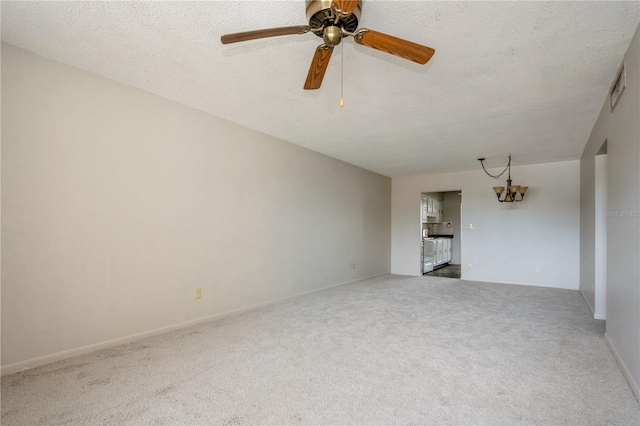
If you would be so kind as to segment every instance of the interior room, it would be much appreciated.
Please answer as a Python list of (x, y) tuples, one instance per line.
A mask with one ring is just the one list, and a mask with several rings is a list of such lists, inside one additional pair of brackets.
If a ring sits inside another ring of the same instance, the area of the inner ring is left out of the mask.
[(5, 425), (96, 424), (640, 424), (640, 9), (637, 1), (450, 2), (298, 0), (277, 2), (1, 2), (1, 248), (0, 319), (1, 423)]
[(421, 193), (421, 207), (422, 211), (421, 222), (421, 231), (422, 241), (421, 256), (422, 274), (431, 276), (461, 279), (461, 256), (460, 225), (462, 201), (462, 193), (458, 191), (434, 192)]

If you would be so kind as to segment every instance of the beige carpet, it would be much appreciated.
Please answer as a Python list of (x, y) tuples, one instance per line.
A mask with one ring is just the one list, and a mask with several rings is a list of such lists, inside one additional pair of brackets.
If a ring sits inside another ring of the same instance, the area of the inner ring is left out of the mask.
[(2, 425), (65, 424), (436, 424), (640, 424), (640, 408), (604, 340), (604, 322), (593, 320), (578, 291), (467, 282), (443, 278), (386, 276), (311, 294), (250, 312), (7, 376), (2, 379)]

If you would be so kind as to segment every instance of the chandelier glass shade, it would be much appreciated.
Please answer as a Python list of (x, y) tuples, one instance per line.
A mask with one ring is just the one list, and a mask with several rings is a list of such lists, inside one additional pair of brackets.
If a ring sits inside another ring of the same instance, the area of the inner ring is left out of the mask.
[[(506, 170), (508, 172), (507, 186), (495, 186), (493, 189), (497, 196), (499, 202), (517, 202), (522, 201), (528, 189), (528, 186), (513, 185), (510, 174), (511, 154), (509, 154), (507, 166), (503, 172), (496, 176), (490, 174), (483, 165), (484, 158), (477, 159), (481, 162), (483, 169), (487, 175), (496, 179), (500, 177)], [(502, 197), (503, 193), (505, 197)]]

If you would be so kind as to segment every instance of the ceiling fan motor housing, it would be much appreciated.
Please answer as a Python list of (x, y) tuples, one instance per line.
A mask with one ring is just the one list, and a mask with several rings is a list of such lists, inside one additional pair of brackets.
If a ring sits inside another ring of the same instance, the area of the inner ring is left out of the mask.
[(326, 46), (333, 47), (337, 46), (341, 42), (343, 35), (341, 29), (336, 26), (329, 26), (324, 29), (323, 34), (323, 39)]
[[(309, 21), (309, 26), (312, 28), (328, 27), (334, 25), (336, 17), (331, 7), (333, 0), (306, 0), (306, 14)], [(362, 9), (362, 3), (360, 0), (352, 14), (345, 18), (342, 18), (338, 20), (337, 26), (344, 29), (349, 32), (353, 32), (357, 29)], [(316, 33), (316, 35), (320, 37), (324, 36), (323, 32)]]

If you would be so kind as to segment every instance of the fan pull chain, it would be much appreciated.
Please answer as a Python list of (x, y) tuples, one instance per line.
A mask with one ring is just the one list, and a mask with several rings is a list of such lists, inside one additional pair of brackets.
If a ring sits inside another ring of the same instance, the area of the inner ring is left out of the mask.
[(341, 45), (341, 91), (340, 108), (344, 107), (343, 91), (344, 85), (344, 41)]

